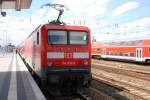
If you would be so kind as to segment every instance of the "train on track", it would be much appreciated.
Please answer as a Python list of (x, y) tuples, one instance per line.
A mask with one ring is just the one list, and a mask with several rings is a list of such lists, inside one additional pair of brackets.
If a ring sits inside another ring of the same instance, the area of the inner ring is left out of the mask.
[(69, 86), (73, 88), (74, 87), (88, 87), (90, 84), (92, 76), (91, 73), (91, 54), (90, 49), (91, 51), (90, 35), (90, 31), (88, 27), (82, 26), (73, 26), (67, 25), (63, 23), (58, 20), (54, 20), (54, 21), (41, 25), (37, 28), (29, 35), (25, 41), (24, 41), (19, 45), (18, 46), (17, 51), (21, 57), (30, 67), (33, 72), (39, 77), (42, 84), (60, 86)]
[(134, 41), (128, 41), (116, 42), (104, 43), (100, 43), (96, 42), (92, 44), (91, 54), (93, 56), (91, 57), (103, 59), (118, 60), (122, 61), (137, 62), (148, 64), (150, 64), (150, 40), (138, 40)]

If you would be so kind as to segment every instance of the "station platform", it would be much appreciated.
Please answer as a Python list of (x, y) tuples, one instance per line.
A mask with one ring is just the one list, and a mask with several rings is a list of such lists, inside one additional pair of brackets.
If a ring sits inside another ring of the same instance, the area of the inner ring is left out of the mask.
[(30, 74), (27, 69), (20, 57), (14, 53), (10, 53), (4, 54), (0, 53), (0, 100), (46, 100), (46, 99), (35, 82)]

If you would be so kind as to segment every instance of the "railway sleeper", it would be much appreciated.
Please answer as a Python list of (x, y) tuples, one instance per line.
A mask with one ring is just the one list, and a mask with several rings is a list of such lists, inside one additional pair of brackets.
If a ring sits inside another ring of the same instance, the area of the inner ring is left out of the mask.
[(92, 100), (91, 96), (88, 94), (82, 91), (77, 91), (77, 94), (81, 100)]

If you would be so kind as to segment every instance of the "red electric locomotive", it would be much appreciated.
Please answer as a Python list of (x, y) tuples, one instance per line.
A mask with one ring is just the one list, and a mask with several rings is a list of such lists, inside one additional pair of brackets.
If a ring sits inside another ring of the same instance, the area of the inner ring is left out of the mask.
[(33, 31), (23, 43), (18, 46), (18, 51), (21, 56), (24, 60), (39, 77), (41, 79), (42, 83), (56, 84), (61, 85), (68, 85), (72, 84), (74, 87), (77, 86), (89, 86), (91, 79), (91, 59), (90, 55), (91, 55), (90, 49), (91, 51), (90, 36), (90, 31), (87, 27), (81, 26), (73, 26), (65, 25), (58, 20), (54, 21), (53, 21), (48, 24), (40, 25), (37, 29)]

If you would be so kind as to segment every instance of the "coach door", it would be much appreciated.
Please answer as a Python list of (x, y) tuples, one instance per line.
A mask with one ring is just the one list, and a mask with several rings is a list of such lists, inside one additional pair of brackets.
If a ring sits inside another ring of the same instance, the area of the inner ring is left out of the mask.
[(105, 59), (106, 55), (106, 48), (102, 48), (102, 55)]
[(137, 61), (141, 61), (142, 59), (142, 48), (137, 48), (136, 51), (136, 55)]

